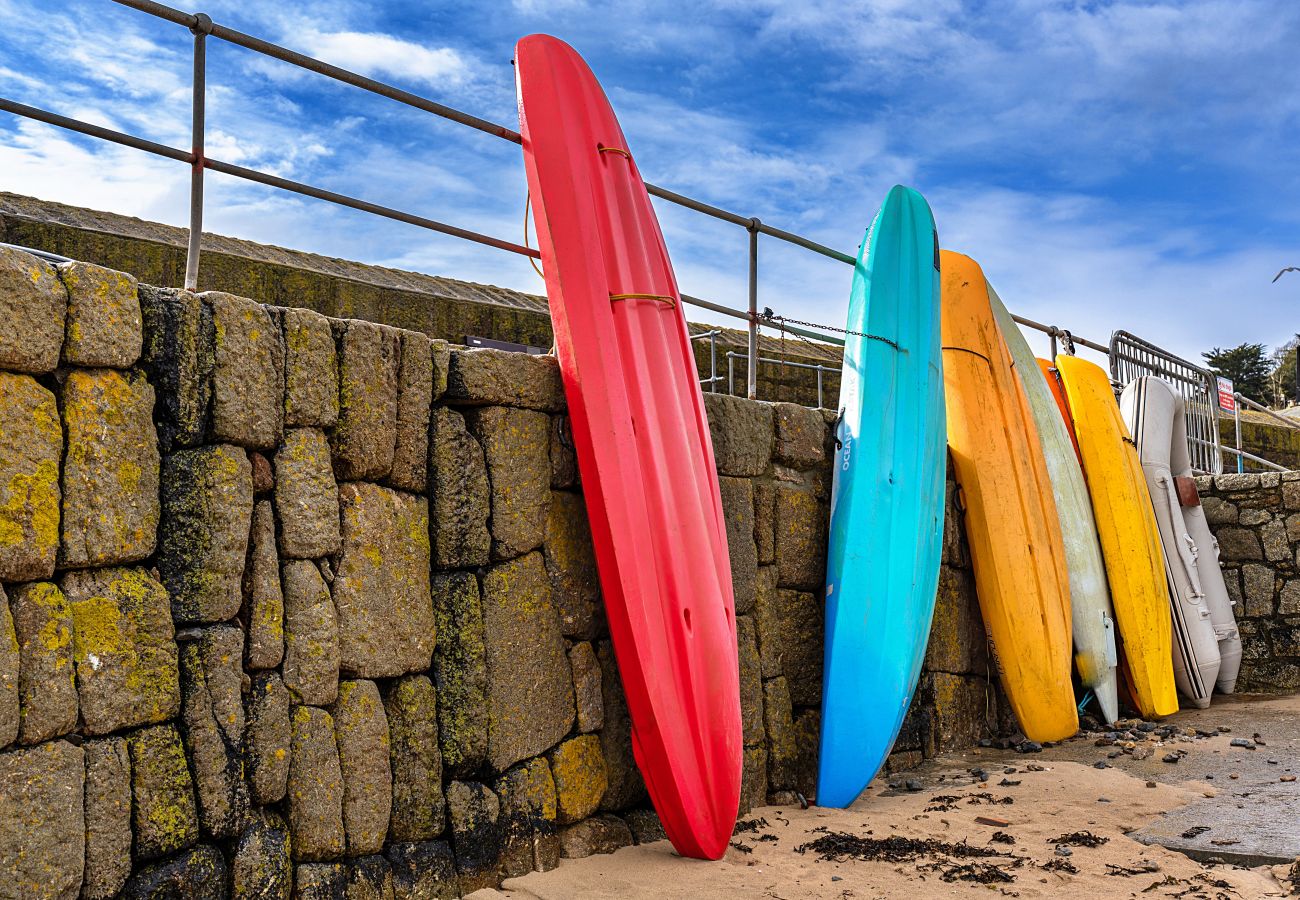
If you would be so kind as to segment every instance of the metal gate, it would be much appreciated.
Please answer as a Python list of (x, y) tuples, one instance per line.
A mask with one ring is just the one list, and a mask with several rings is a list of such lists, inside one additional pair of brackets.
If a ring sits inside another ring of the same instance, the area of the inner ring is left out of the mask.
[(1109, 350), (1111, 379), (1121, 385), (1126, 385), (1140, 376), (1154, 375), (1170, 383), (1185, 402), (1188, 448), (1193, 468), (1205, 473), (1220, 474), (1223, 470), (1218, 422), (1217, 381), (1211, 372), (1154, 345), (1125, 331), (1117, 331), (1112, 334)]

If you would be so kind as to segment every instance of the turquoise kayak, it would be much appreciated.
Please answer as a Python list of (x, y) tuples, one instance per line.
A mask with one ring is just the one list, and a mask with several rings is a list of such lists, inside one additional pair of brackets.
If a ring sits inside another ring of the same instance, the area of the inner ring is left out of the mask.
[(940, 568), (945, 501), (946, 427), (940, 340), (939, 244), (930, 207), (917, 191), (897, 185), (891, 189), (870, 228), (857, 260), (849, 304), (842, 374), (828, 550), (822, 714), (817, 801), (821, 806), (842, 808), (852, 803), (881, 768), (897, 737), (919, 679), (934, 610)]

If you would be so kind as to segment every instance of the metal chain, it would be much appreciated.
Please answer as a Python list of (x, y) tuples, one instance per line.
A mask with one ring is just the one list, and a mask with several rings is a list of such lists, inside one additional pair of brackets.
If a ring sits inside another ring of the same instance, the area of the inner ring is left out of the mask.
[[(784, 324), (800, 325), (815, 328), (826, 331), (849, 335), (858, 336), (888, 344), (896, 350), (900, 349), (898, 344), (893, 340), (885, 337), (864, 332), (807, 321), (793, 319), (773, 313), (770, 308), (765, 308), (761, 316), (770, 321), (780, 321), (784, 328)], [(812, 342), (800, 335), (795, 335), (810, 344)]]

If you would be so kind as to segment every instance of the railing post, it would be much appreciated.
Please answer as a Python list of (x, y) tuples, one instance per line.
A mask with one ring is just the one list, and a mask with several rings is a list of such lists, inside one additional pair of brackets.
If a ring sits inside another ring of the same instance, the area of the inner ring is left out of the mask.
[(710, 383), (709, 390), (711, 394), (717, 391), (716, 387), (718, 379), (717, 367), (716, 344), (717, 331), (715, 329), (710, 331), (709, 337), (710, 345)]
[(758, 265), (758, 241), (760, 222), (758, 218), (752, 218), (748, 227), (749, 237), (748, 328), (748, 354), (747, 395), (748, 399), (757, 399), (757, 377), (758, 355), (757, 327)]
[(727, 355), (728, 378), (728, 396), (734, 396), (734, 351), (728, 351)]
[(197, 290), (203, 217), (205, 108), (206, 82), (206, 36), (212, 31), (212, 20), (207, 16), (201, 13), (196, 15), (196, 23), (191, 29), (194, 35), (192, 101), (192, 149), (189, 232), (184, 287), (188, 290)]
[(824, 408), (823, 399), (823, 369), (819, 364), (816, 370), (817, 388), (817, 407), (819, 410)]
[(1241, 397), (1240, 393), (1234, 393), (1234, 414), (1235, 436), (1235, 447), (1238, 452), (1236, 457), (1238, 474), (1244, 472), (1244, 458), (1241, 454), (1242, 448), (1242, 437), (1240, 413)]

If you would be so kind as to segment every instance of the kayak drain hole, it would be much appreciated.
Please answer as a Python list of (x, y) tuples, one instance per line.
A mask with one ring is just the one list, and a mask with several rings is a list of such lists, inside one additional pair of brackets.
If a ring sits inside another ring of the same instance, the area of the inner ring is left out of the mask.
[(692, 632), (692, 625), (691, 612), (689, 608), (683, 608), (683, 619), (688, 632)]

